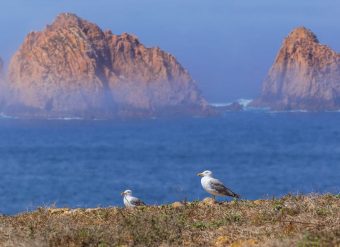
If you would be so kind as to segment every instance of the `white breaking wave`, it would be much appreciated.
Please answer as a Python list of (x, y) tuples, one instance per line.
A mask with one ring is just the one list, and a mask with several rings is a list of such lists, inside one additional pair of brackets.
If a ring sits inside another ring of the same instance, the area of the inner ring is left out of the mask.
[(0, 119), (17, 119), (17, 117), (10, 116), (3, 113), (0, 113)]
[(218, 107), (222, 107), (231, 105), (233, 103), (228, 103), (230, 102), (226, 103), (209, 103), (210, 106)]
[(74, 120), (85, 120), (84, 118), (78, 117), (56, 117), (54, 118), (48, 118), (48, 120), (63, 120), (67, 121)]
[(238, 99), (237, 102), (241, 105), (246, 108), (247, 106), (248, 108), (248, 105), (254, 100), (252, 99), (246, 99), (240, 98), (242, 99)]
[(209, 103), (209, 105), (216, 107), (220, 107), (229, 106), (234, 103), (236, 102), (238, 103), (245, 108), (254, 100), (252, 99), (245, 99), (241, 98), (241, 99), (236, 100), (232, 102), (217, 102)]
[(309, 113), (313, 111), (310, 111), (302, 109), (298, 109), (294, 110), (269, 110), (269, 113)]

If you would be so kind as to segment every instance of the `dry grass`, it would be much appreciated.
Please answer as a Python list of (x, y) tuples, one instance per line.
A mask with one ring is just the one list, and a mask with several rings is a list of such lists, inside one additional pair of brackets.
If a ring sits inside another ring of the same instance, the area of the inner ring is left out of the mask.
[(15, 216), (0, 216), (0, 246), (96, 246), (100, 247), (115, 246), (265, 246), (340, 246), (340, 195), (323, 195), (293, 196), (289, 195), (279, 199), (250, 201), (237, 201), (215, 204), (199, 202), (188, 203), (184, 206), (175, 206), (169, 205), (144, 207), (133, 209), (109, 208), (87, 209), (70, 209), (42, 208), (36, 211)]

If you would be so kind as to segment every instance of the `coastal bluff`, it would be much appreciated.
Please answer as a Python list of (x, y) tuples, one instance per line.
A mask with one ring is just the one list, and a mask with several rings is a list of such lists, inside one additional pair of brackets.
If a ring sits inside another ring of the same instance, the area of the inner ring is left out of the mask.
[(72, 246), (76, 247), (88, 246), (171, 246), (261, 247), (321, 246), (339, 246), (340, 240), (339, 218), (340, 214), (340, 195), (325, 194), (327, 195), (288, 195), (281, 198), (275, 198), (264, 200), (245, 200), (226, 202), (215, 202), (211, 197), (202, 201), (186, 202), (177, 202), (168, 205), (154, 206), (146, 206), (126, 209), (117, 207), (103, 208), (80, 208), (76, 209), (64, 208), (40, 208), (32, 212), (26, 212), (13, 216), (0, 215), (0, 245), (9, 247), (26, 246), (53, 246), (57, 247)]
[(268, 107), (275, 110), (307, 110), (311, 111), (334, 110), (340, 109), (340, 55), (327, 46), (320, 43), (315, 34), (310, 30), (304, 27), (298, 27), (291, 32), (285, 39), (268, 74), (263, 83), (261, 96), (252, 103), (252, 106), (263, 107)]
[(12, 58), (9, 64), (6, 86), (9, 96), (6, 101), (5, 110), (11, 113), (44, 116), (48, 115), (105, 117), (120, 116), (152, 116), (172, 114), (209, 114), (210, 110), (206, 101), (202, 96), (195, 82), (174, 56), (158, 48), (148, 48), (143, 45), (136, 36), (126, 33), (117, 36), (110, 31), (104, 31), (95, 24), (70, 13), (61, 13), (51, 25), (47, 25), (43, 31), (29, 33), (21, 46)]

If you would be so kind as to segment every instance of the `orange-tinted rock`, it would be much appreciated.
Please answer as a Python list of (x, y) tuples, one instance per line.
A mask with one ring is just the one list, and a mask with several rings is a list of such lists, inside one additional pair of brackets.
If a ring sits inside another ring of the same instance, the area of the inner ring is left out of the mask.
[(309, 30), (303, 27), (299, 27), (292, 31), (284, 41), (276, 58), (264, 82), (261, 96), (251, 104), (254, 106), (266, 106), (273, 109), (286, 110), (298, 109), (313, 110), (329, 110), (340, 109), (340, 55), (325, 45), (320, 44), (316, 36)]
[(9, 109), (17, 109), (18, 105), (43, 113), (54, 114), (85, 114), (98, 115), (102, 114), (135, 115), (155, 115), (169, 112), (188, 112), (203, 113), (206, 108), (206, 103), (187, 71), (176, 61), (175, 57), (157, 48), (146, 48), (135, 36), (124, 33), (120, 35), (114, 35), (109, 31), (104, 32), (96, 25), (80, 18), (73, 14), (66, 13), (58, 16), (52, 25), (47, 26), (43, 31), (29, 33), (20, 48), (13, 57), (9, 65), (8, 86), (13, 98), (7, 104)]

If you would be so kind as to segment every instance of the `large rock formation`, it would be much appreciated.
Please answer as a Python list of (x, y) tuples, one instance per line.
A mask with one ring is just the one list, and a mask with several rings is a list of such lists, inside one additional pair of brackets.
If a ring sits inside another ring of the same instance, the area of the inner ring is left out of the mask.
[(188, 72), (177, 62), (174, 56), (157, 48), (146, 48), (135, 36), (124, 33), (120, 35), (114, 35), (109, 31), (104, 32), (96, 25), (80, 18), (73, 14), (66, 13), (58, 16), (52, 25), (47, 26), (43, 31), (29, 33), (22, 45), (13, 57), (9, 65), (8, 84), (12, 99), (7, 102), (7, 110), (15, 112), (34, 112), (39, 114), (80, 115), (89, 114), (93, 115), (108, 114), (129, 115), (141, 114), (154, 115), (171, 112), (180, 112), (201, 113), (206, 110), (206, 103), (200, 94)]
[(263, 84), (262, 94), (259, 99), (254, 101), (253, 106), (267, 106), (273, 109), (286, 110), (300, 109), (309, 110), (331, 110), (340, 109), (340, 55), (325, 45), (320, 44), (316, 36), (309, 30), (303, 27), (299, 27), (292, 31), (283, 43), (272, 67)]

